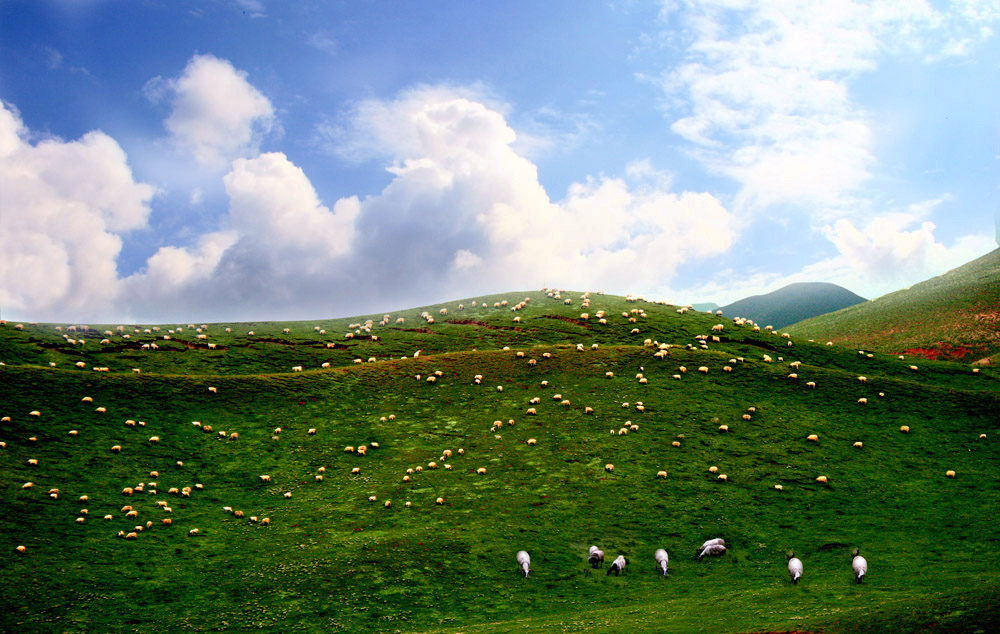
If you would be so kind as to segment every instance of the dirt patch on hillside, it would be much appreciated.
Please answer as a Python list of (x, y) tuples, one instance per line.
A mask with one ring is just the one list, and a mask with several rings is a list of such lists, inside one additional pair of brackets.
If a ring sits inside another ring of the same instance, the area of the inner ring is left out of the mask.
[(464, 319), (460, 320), (448, 320), (446, 323), (458, 325), (472, 325), (491, 330), (506, 330), (520, 332), (523, 328), (511, 326), (501, 326), (473, 319)]
[(542, 315), (543, 318), (554, 319), (563, 321), (577, 325), (582, 327), (586, 329), (590, 329), (591, 327), (588, 323), (582, 320), (558, 315)]
[(982, 351), (982, 349), (975, 349), (964, 345), (954, 346), (950, 344), (941, 342), (931, 347), (914, 347), (903, 350), (900, 354), (920, 357), (932, 360), (960, 360), (971, 354)]

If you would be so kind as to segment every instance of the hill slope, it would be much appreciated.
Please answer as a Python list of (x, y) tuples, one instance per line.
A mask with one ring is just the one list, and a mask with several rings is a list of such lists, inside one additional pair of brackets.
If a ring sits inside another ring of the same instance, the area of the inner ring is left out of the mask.
[(827, 283), (794, 283), (767, 294), (751, 296), (722, 307), (723, 315), (750, 319), (762, 325), (771, 325), (777, 328), (783, 328), (788, 325), (808, 318), (838, 310), (856, 304), (863, 303), (865, 299), (838, 285)]
[[(998, 525), (984, 509), (1000, 506), (999, 374), (931, 361), (914, 370), (894, 358), (793, 340), (720, 320), (712, 316), (610, 296), (594, 296), (585, 310), (578, 294), (548, 297), (535, 291), (441, 305), (375, 317), (368, 333), (361, 318), (313, 323), (210, 324), (198, 334), (186, 325), (130, 328), (110, 336), (60, 332), (47, 324), (0, 327), (0, 468), (1, 630), (24, 632), (258, 631), (263, 632), (579, 632), (922, 631), (931, 623), (950, 632), (995, 631), (998, 624)], [(631, 561), (620, 578), (585, 565), (591, 543)], [(731, 550), (722, 558), (697, 562), (691, 556), (697, 544), (723, 536)], [(788, 584), (784, 553), (791, 548), (805, 562), (805, 578), (797, 587)], [(848, 550), (860, 545), (870, 564), (869, 579), (855, 585)], [(661, 546), (671, 553), (671, 575), (665, 579), (654, 569), (652, 552)], [(521, 548), (532, 553), (532, 575), (520, 577), (513, 556)]]
[(857, 306), (797, 323), (787, 329), (796, 336), (821, 340), (830, 340), (842, 345), (890, 353), (959, 360), (970, 362), (1000, 354), (1000, 248), (975, 260), (942, 275)]

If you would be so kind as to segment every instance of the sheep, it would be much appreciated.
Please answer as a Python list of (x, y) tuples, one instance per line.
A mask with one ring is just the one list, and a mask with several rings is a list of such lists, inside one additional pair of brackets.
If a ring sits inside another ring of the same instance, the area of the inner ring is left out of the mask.
[(852, 446), (859, 449), (863, 448), (863, 443), (860, 441), (855, 441)]
[(707, 374), (709, 371), (708, 367), (704, 366), (700, 366), (698, 369), (698, 372), (705, 373)]
[(949, 478), (955, 478), (957, 473), (953, 470), (948, 470), (945, 475)]
[(481, 467), (476, 470), (477, 475), (484, 475), (488, 472), (487, 471), (485, 467)]
[(604, 468), (606, 472), (610, 473), (614, 471), (614, 465), (610, 463), (607, 463)]
[(820, 475), (814, 480), (818, 483), (823, 484), (827, 484), (828, 482), (828, 477), (824, 475)]
[(858, 404), (866, 405), (868, 401), (868, 399), (864, 397), (860, 398), (857, 401)]
[(617, 576), (623, 571), (627, 564), (626, 558), (622, 555), (619, 555), (612, 563), (608, 570), (607, 575), (611, 575), (613, 573)]
[(725, 433), (729, 431), (729, 426), (725, 424), (723, 424), (718, 427), (719, 431)]
[(442, 497), (438, 497), (435, 501), (436, 504), (439, 505), (443, 505), (444, 503), (444, 498)]
[(788, 570), (791, 577), (791, 582), (793, 585), (798, 583), (803, 573), (803, 565), (800, 559), (795, 556), (791, 550), (788, 554)]
[(654, 559), (658, 567), (662, 572), (663, 576), (668, 576), (668, 564), (669, 560), (667, 550), (660, 548), (655, 551), (654, 555)]
[(723, 482), (727, 482), (728, 478), (727, 474), (720, 474), (717, 476), (717, 480)]
[(522, 550), (517, 552), (516, 557), (516, 562), (523, 572), (525, 578), (529, 577), (530, 567), (530, 556), (527, 552)]
[(681, 444), (679, 441), (673, 441), (671, 444), (673, 447), (678, 448), (682, 445)]
[(710, 546), (715, 545), (720, 545), (725, 546), (725, 542), (724, 538), (714, 538), (705, 541), (701, 546), (696, 549), (696, 556), (700, 555), (701, 552)]
[(667, 477), (667, 472), (663, 470), (657, 472), (656, 477), (666, 479)]
[(719, 469), (718, 468), (718, 467), (713, 465), (709, 467), (708, 471), (713, 474), (717, 473)]
[(751, 420), (751, 418), (752, 418), (750, 414), (743, 414), (742, 416), (742, 420), (747, 421)]
[(900, 427), (900, 432), (903, 433), (908, 433), (911, 431), (910, 430), (909, 426), (905, 425), (904, 425)]
[(537, 445), (537, 439), (533, 438), (529, 438), (526, 442), (528, 446), (533, 446)]
[(723, 543), (716, 543), (705, 547), (698, 555), (698, 559), (701, 560), (707, 556), (719, 556), (724, 555), (727, 549)]
[(604, 561), (604, 552), (596, 546), (591, 546), (589, 550), (588, 563), (595, 569), (602, 565)]
[(862, 583), (867, 573), (868, 567), (866, 559), (860, 555), (860, 549), (856, 547), (851, 551), (852, 559), (852, 568), (854, 572), (857, 584)]
[(816, 383), (812, 381), (810, 381), (806, 383), (806, 387), (814, 389), (816, 387)]
[(271, 481), (271, 476), (269, 475), (260, 475), (259, 477), (262, 483), (270, 483)]
[(806, 437), (807, 441), (814, 442), (818, 442), (819, 440), (819, 436), (815, 434), (811, 434)]

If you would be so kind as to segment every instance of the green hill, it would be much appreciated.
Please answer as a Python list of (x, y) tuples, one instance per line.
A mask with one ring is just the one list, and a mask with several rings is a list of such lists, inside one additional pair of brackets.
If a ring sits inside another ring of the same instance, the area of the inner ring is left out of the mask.
[(989, 358), (1000, 352), (1000, 248), (947, 273), (856, 306), (794, 324), (786, 329), (795, 336), (833, 342), (845, 346), (889, 353), (972, 362)]
[(767, 294), (751, 296), (732, 303), (721, 309), (726, 316), (741, 317), (752, 320), (762, 325), (771, 325), (775, 328), (783, 328), (791, 324), (813, 317), (865, 302), (865, 299), (842, 287), (831, 283), (793, 283)]
[[(999, 429), (1000, 373), (944, 362), (922, 362), (917, 370), (889, 355), (860, 356), (852, 349), (814, 344), (674, 307), (594, 294), (585, 309), (580, 294), (529, 292), (483, 298), (373, 316), (320, 322), (191, 325), (93, 325), (86, 333), (49, 323), (0, 326), (0, 605), (0, 630), (23, 632), (639, 632), (840, 632), (995, 631), (1000, 627), (999, 530), (990, 510), (1000, 506)], [(591, 543), (631, 562), (619, 578), (586, 566)], [(730, 550), (722, 557), (699, 562), (692, 557), (699, 543), (723, 536)], [(858, 545), (870, 563), (866, 583), (854, 584), (848, 551)], [(789, 584), (784, 554), (791, 549), (805, 562), (805, 576), (797, 586)], [(532, 555), (532, 572), (523, 579), (513, 557), (522, 548)], [(653, 550), (670, 551), (670, 577), (654, 569)]]

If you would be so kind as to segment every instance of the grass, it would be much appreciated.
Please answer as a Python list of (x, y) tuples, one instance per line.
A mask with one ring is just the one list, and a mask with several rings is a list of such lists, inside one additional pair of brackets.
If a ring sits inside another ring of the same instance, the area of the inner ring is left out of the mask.
[(810, 338), (820, 341), (831, 340), (840, 345), (889, 353), (972, 362), (998, 356), (1000, 347), (1000, 248), (973, 261), (937, 277), (864, 303), (794, 324), (785, 329), (798, 338)]
[[(378, 340), (343, 334), (366, 317), (318, 322), (209, 325), (209, 351), (183, 323), (165, 348), (143, 351), (153, 334), (70, 346), (52, 324), (0, 327), (0, 416), (11, 416), (0, 425), (0, 553), (0, 630), (28, 632), (262, 631), (267, 632), (585, 632), (923, 631), (935, 623), (945, 632), (996, 631), (1000, 532), (991, 517), (1000, 500), (997, 444), (1000, 374), (945, 362), (921, 362), (918, 372), (888, 355), (860, 356), (854, 350), (810, 344), (727, 324), (722, 337), (702, 350), (693, 337), (709, 331), (719, 318), (594, 294), (586, 321), (576, 292), (571, 307), (535, 292), (484, 298), (489, 307), (457, 309), (458, 302), (393, 313), (390, 325), (372, 328)], [(631, 562), (621, 578), (588, 569), (585, 554), (592, 543)], [(720, 559), (698, 562), (691, 557), (698, 543), (722, 535), (732, 549)], [(859, 545), (871, 564), (866, 584), (853, 584), (848, 551)], [(784, 553), (791, 548), (806, 564), (799, 586), (788, 584)], [(671, 552), (671, 577), (657, 575), (651, 553), (660, 546)], [(513, 557), (522, 548), (533, 555), (530, 579), (520, 577)], [(121, 490), (156, 481), (157, 494), (123, 496)], [(647, 339), (674, 344), (665, 359), (655, 358)], [(532, 298), (517, 314), (492, 303)], [(162, 526), (157, 500), (170, 504), (172, 526)], [(153, 520), (133, 541), (115, 535)], [(362, 457), (343, 447), (379, 443)], [(633, 324), (620, 314), (639, 308), (647, 313)], [(166, 491), (199, 484), (188, 499)], [(787, 379), (791, 360), (802, 360), (797, 380)], [(640, 425), (637, 432), (617, 435), (625, 420)], [(540, 397), (536, 417), (524, 414), (532, 397)], [(713, 464), (730, 478), (725, 484), (707, 471)], [(217, 438), (221, 430), (239, 433), (238, 441)], [(124, 503), (139, 511), (136, 519), (124, 518)], [(595, 323), (599, 309), (607, 310), (607, 325)], [(435, 316), (430, 326), (418, 317), (424, 309)], [(269, 527), (246, 519), (270, 517)], [(221, 509), (244, 510), (243, 520)]]

